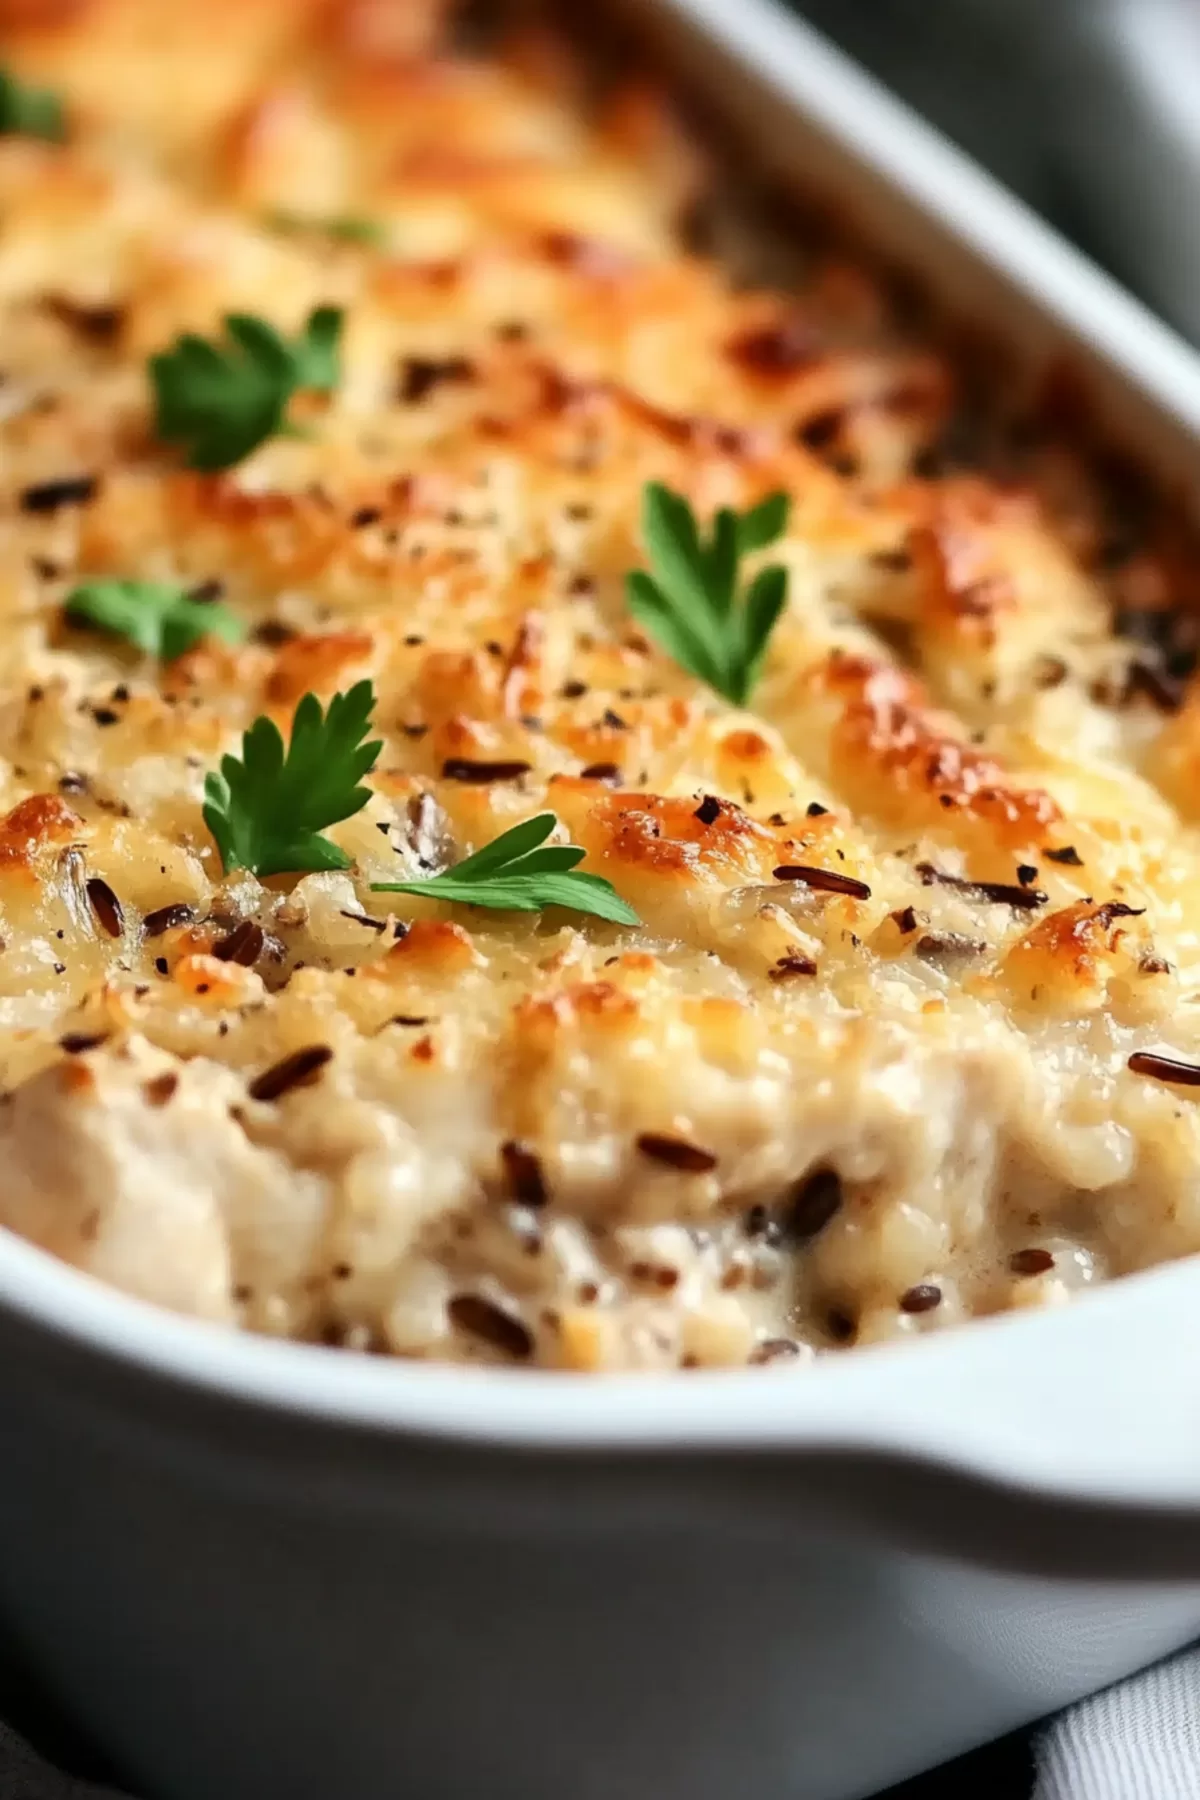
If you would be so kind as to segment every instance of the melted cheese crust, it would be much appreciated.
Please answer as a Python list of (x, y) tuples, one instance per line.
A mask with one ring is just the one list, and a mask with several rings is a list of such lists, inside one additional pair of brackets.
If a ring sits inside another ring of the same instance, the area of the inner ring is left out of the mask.
[[(66, 97), (69, 143), (0, 139), (0, 1143), (3, 1223), (121, 1288), (230, 1325), (385, 1352), (590, 1369), (777, 1361), (1069, 1296), (1087, 1283), (1200, 1249), (1200, 1117), (1190, 1090), (1128, 1069), (1134, 1051), (1200, 1059), (1200, 689), (1191, 684), (1196, 556), (1154, 512), (1118, 519), (1110, 489), (1061, 444), (1027, 438), (952, 466), (931, 460), (970, 414), (951, 363), (901, 332), (865, 275), (810, 246), (787, 289), (750, 289), (680, 248), (676, 222), (704, 183), (704, 163), (652, 88), (630, 81), (589, 111), (564, 48), (532, 32), (478, 59), (446, 49), (437, 0), (0, 0), (0, 45), (10, 67)], [(705, 512), (789, 491), (791, 599), (749, 713), (702, 688), (635, 630), (622, 602), (646, 479), (666, 480)], [(371, 676), (384, 745), (367, 810), (331, 832), (356, 861), (348, 875), (224, 879), (200, 812), (204, 774), (262, 711), (286, 728), (298, 698)], [(226, 310), (254, 310), (289, 332), (323, 303), (346, 308), (345, 378), (337, 395), (303, 400), (308, 437), (274, 440), (221, 477), (189, 474), (153, 441), (145, 358), (186, 329), (214, 332)], [(546, 807), (642, 915), (636, 932), (556, 913), (524, 919), (372, 893), (370, 883), (437, 870)], [(64, 622), (63, 597), (83, 575), (214, 583), (253, 629), (243, 648), (210, 642), (167, 666)], [(388, 231), (383, 249), (271, 224), (277, 214), (370, 216)], [(774, 875), (794, 865), (852, 878), (847, 892)]]

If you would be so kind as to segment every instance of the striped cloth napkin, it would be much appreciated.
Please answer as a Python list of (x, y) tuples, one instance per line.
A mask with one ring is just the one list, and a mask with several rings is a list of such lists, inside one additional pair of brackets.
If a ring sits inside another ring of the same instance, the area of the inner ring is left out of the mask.
[[(1196, 1800), (1200, 1793), (1200, 1649), (1193, 1649), (1082, 1702), (1034, 1732), (1028, 1743), (1011, 1740), (896, 1788), (879, 1800), (963, 1800), (966, 1795), (987, 1794), (994, 1800)], [(0, 1795), (5, 1800), (129, 1800), (112, 1787), (55, 1769), (6, 1726), (0, 1725)], [(95, 1773), (94, 1760), (77, 1744), (72, 1744), (72, 1763)]]
[(1194, 1800), (1200, 1793), (1200, 1651), (1197, 1647), (1074, 1706), (1047, 1727), (1038, 1744), (1039, 1775), (1032, 1800)]

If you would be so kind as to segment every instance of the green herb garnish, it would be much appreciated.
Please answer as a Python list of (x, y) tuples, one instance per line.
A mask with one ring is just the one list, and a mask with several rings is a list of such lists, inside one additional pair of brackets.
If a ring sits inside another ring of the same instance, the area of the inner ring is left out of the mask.
[(61, 100), (55, 92), (24, 85), (10, 70), (0, 68), (0, 135), (21, 135), (56, 142), (62, 142), (66, 134), (64, 113)]
[[(372, 769), (382, 747), (380, 741), (364, 742), (376, 699), (371, 681), (365, 680), (332, 698), (324, 715), (315, 694), (306, 694), (296, 709), (286, 752), (280, 731), (268, 717), (260, 716), (244, 734), (241, 759), (229, 754), (206, 779), (204, 817), (220, 851), (225, 872), (244, 867), (261, 876), (301, 871), (346, 869), (353, 859), (320, 833), (324, 827), (356, 814), (369, 799), (369, 789), (356, 784)], [(639, 918), (605, 878), (575, 871), (586, 852), (577, 846), (544, 844), (558, 820), (548, 812), (517, 825), (444, 874), (408, 882), (372, 883), (374, 891), (400, 892), (505, 911), (536, 912), (553, 904), (623, 924), (639, 924)]]
[(267, 214), (265, 221), (270, 228), (283, 233), (314, 233), (343, 242), (378, 248), (385, 247), (391, 239), (387, 225), (366, 215), (348, 214), (326, 215), (311, 215), (284, 209), (276, 209)]
[(321, 307), (312, 312), (300, 337), (289, 343), (268, 323), (250, 314), (229, 314), (223, 319), (226, 341), (214, 343), (190, 332), (180, 336), (172, 348), (151, 358), (149, 366), (156, 399), (156, 431), (160, 440), (182, 444), (192, 468), (211, 472), (233, 466), (271, 436), (287, 430), (286, 409), (294, 393), (303, 388), (332, 392), (340, 377), (339, 345), (343, 321), (341, 308)]
[(196, 597), (180, 587), (154, 582), (104, 578), (79, 584), (67, 597), (64, 608), (70, 621), (123, 637), (147, 654), (169, 661), (185, 653), (206, 636), (214, 636), (232, 645), (242, 642), (247, 634), (244, 624), (234, 613), (221, 604)]
[(544, 844), (557, 823), (554, 813), (543, 813), (512, 828), (444, 874), (406, 882), (372, 883), (373, 891), (397, 892), (478, 906), (499, 911), (536, 912), (553, 905), (621, 924), (638, 925), (640, 918), (605, 878), (574, 871), (586, 852), (577, 846)]
[(627, 575), (627, 602), (635, 618), (678, 663), (736, 705), (745, 705), (759, 675), (769, 637), (786, 605), (788, 573), (780, 564), (761, 568), (742, 593), (739, 580), (741, 558), (774, 542), (786, 528), (790, 505), (788, 495), (777, 492), (743, 514), (723, 506), (715, 515), (709, 540), (703, 542), (690, 503), (667, 487), (653, 481), (644, 488), (642, 525), (651, 571), (638, 570)]
[(364, 742), (376, 699), (371, 681), (363, 680), (346, 692), (334, 695), (324, 713), (316, 696), (308, 692), (297, 705), (286, 752), (280, 731), (270, 719), (261, 715), (243, 735), (241, 758), (226, 754), (219, 773), (209, 772), (205, 785), (204, 819), (217, 844), (225, 872), (244, 867), (261, 876), (292, 872), (343, 870), (353, 859), (321, 833), (323, 828), (355, 815), (368, 801), (370, 790), (357, 784), (373, 768), (382, 746), (379, 741)]

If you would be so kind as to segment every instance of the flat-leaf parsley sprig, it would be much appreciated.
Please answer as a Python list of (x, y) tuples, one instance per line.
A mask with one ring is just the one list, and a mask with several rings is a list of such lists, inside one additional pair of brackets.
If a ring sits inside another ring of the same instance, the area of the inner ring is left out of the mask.
[(276, 209), (265, 216), (265, 222), (269, 228), (282, 234), (317, 234), (339, 242), (373, 248), (385, 248), (390, 241), (387, 224), (370, 216), (351, 213), (339, 214), (308, 214), (285, 209)]
[(287, 430), (286, 411), (293, 394), (304, 388), (332, 392), (340, 378), (340, 342), (344, 316), (340, 308), (320, 307), (311, 313), (299, 337), (288, 342), (267, 322), (251, 314), (227, 314), (223, 321), (225, 340), (214, 342), (192, 333), (182, 334), (171, 348), (150, 358), (149, 368), (156, 401), (155, 431), (160, 440), (183, 447), (189, 467), (211, 472), (234, 466), (269, 437)]
[[(365, 680), (332, 697), (324, 714), (316, 695), (306, 694), (296, 708), (288, 747), (272, 720), (261, 715), (244, 734), (241, 759), (229, 754), (206, 779), (204, 817), (219, 850), (225, 873), (243, 867), (262, 877), (285, 873), (347, 869), (353, 859), (321, 833), (323, 828), (356, 814), (367, 802), (371, 790), (357, 784), (373, 767), (383, 745), (365, 741), (376, 699), (371, 681)], [(586, 852), (577, 846), (545, 843), (559, 821), (550, 812), (516, 825), (443, 874), (409, 881), (371, 883), (374, 891), (404, 893), (503, 911), (536, 912), (553, 905), (621, 924), (638, 925), (638, 916), (605, 878), (576, 871)]]
[(669, 655), (735, 705), (746, 705), (759, 674), (769, 638), (787, 603), (787, 569), (776, 564), (762, 567), (742, 592), (740, 580), (742, 558), (774, 542), (786, 528), (790, 506), (788, 495), (776, 492), (743, 514), (722, 506), (715, 515), (707, 542), (703, 540), (689, 501), (658, 482), (644, 488), (642, 526), (651, 569), (631, 572), (627, 578), (627, 602), (631, 613)]
[(65, 599), (65, 614), (71, 622), (123, 637), (149, 655), (168, 660), (178, 658), (208, 635), (230, 644), (240, 644), (246, 637), (246, 625), (227, 607), (175, 585), (130, 579), (98, 578), (79, 584)]
[(241, 758), (225, 755), (219, 773), (210, 771), (205, 784), (204, 818), (220, 852), (225, 873), (242, 867), (262, 876), (294, 872), (341, 870), (351, 867), (352, 857), (320, 833), (326, 827), (356, 814), (367, 802), (371, 790), (358, 784), (374, 766), (383, 745), (380, 741), (365, 742), (375, 702), (373, 684), (365, 679), (346, 692), (334, 695), (324, 713), (317, 697), (308, 692), (296, 706), (288, 748), (273, 720), (261, 715), (244, 734)]
[(513, 827), (441, 875), (401, 882), (371, 883), (373, 891), (396, 892), (482, 907), (497, 911), (536, 912), (553, 905), (620, 924), (637, 925), (640, 918), (605, 878), (575, 870), (586, 852), (578, 846), (545, 844), (558, 822), (554, 814), (546, 812)]
[(43, 139), (52, 142), (62, 142), (66, 135), (64, 113), (61, 100), (55, 92), (23, 84), (10, 70), (0, 67), (0, 136), (17, 135)]

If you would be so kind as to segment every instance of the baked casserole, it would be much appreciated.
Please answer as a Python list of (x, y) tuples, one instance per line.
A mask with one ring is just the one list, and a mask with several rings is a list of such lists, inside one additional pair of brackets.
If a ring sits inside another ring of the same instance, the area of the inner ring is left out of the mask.
[(1195, 548), (1171, 509), (1006, 394), (1003, 371), (933, 348), (885, 284), (794, 227), (774, 286), (738, 279), (705, 158), (651, 85), (630, 77), (598, 90), (538, 24), (471, 48), (435, 0), (0, 0), (0, 688), (0, 1223), (122, 1290), (219, 1323), (367, 1351), (586, 1370), (783, 1363), (1007, 1309), (1062, 1303), (1090, 1284), (1200, 1249), (1200, 839)]

